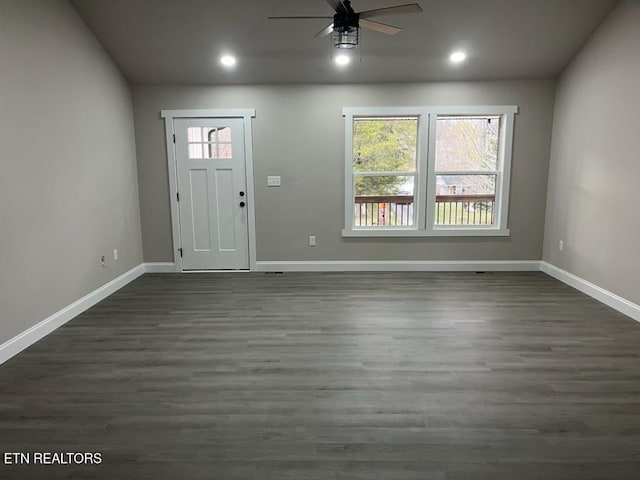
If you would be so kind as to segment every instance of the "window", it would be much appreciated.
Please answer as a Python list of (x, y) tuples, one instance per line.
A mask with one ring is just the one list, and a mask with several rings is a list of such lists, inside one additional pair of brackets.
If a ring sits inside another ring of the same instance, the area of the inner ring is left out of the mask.
[(374, 118), (363, 117), (353, 119), (353, 151), (352, 155), (355, 211), (354, 222), (355, 226), (411, 226), (415, 224), (415, 213), (413, 208), (417, 169), (417, 118)]
[(498, 176), (498, 143), (500, 127), (500, 116), (437, 116), (435, 165), (436, 187), (435, 225), (495, 225), (495, 213), (496, 180)]
[(508, 198), (514, 116), (517, 111), (516, 106), (496, 107), (431, 107), (384, 109), (356, 108), (343, 109), (346, 121), (345, 186), (346, 191), (344, 236), (428, 236), (433, 235), (462, 236), (505, 236), (509, 234), (507, 227)]
[(187, 128), (189, 156), (190, 159), (228, 159), (232, 158), (232, 151), (231, 132), (230, 127), (191, 127)]

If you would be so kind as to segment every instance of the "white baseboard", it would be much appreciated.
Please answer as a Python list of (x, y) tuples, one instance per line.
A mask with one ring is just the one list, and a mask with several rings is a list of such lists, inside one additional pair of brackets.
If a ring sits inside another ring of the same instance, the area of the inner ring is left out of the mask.
[(172, 262), (150, 262), (142, 264), (144, 268), (145, 273), (175, 273), (180, 271), (176, 269), (176, 264)]
[[(540, 261), (535, 260), (515, 261), (504, 260), (506, 261), (257, 261), (252, 271), (261, 272), (330, 272), (387, 271), (519, 271), (540, 271)], [(152, 262), (143, 264), (146, 273), (202, 273), (229, 272), (224, 270), (180, 271), (173, 262)]]
[(141, 264), (95, 290), (68, 306), (57, 312), (9, 340), (0, 345), (0, 365), (11, 358), (69, 321), (145, 273), (143, 265)]
[(540, 262), (540, 269), (547, 274), (580, 291), (626, 315), (640, 322), (640, 306), (598, 286), (545, 261)]
[(276, 271), (281, 272), (335, 272), (348, 271), (352, 272), (363, 271), (540, 271), (540, 261), (257, 261), (255, 271), (270, 272)]

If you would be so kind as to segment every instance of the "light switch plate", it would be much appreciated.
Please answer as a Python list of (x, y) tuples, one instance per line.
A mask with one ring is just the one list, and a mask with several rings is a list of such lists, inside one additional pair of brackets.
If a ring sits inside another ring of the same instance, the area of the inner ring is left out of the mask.
[(268, 186), (277, 187), (281, 186), (281, 177), (279, 176), (267, 176), (267, 184)]

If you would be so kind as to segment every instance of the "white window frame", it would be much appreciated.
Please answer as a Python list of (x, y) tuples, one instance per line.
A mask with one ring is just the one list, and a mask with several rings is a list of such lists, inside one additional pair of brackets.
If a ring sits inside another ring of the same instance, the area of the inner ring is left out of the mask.
[[(508, 208), (515, 115), (518, 111), (518, 107), (513, 105), (503, 106), (434, 106), (412, 107), (343, 107), (345, 123), (345, 227), (342, 231), (342, 237), (409, 237), (432, 236), (509, 236), (511, 231), (507, 228), (508, 216)], [(364, 117), (401, 117), (418, 117), (418, 129), (416, 179), (414, 194), (414, 208), (416, 219), (413, 226), (385, 226), (367, 227), (355, 226), (355, 211), (353, 159), (353, 118)], [(457, 116), (501, 116), (501, 122), (498, 153), (498, 174), (496, 180), (496, 197), (494, 211), (495, 225), (434, 225), (435, 216), (436, 184), (435, 165), (437, 116)]]

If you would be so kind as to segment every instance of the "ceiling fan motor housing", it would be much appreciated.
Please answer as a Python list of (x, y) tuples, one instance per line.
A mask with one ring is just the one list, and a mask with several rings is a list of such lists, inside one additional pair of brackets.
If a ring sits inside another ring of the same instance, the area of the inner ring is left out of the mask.
[(359, 42), (359, 16), (352, 8), (349, 1), (347, 0), (343, 2), (344, 9), (338, 10), (334, 16), (333, 27), (333, 40), (335, 48), (344, 49), (352, 49), (357, 47)]

